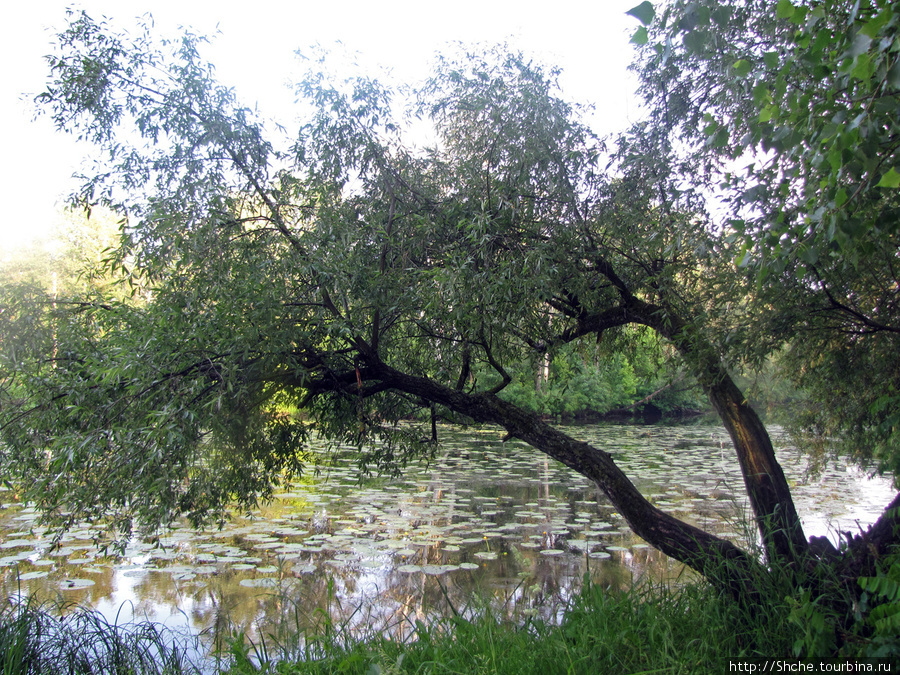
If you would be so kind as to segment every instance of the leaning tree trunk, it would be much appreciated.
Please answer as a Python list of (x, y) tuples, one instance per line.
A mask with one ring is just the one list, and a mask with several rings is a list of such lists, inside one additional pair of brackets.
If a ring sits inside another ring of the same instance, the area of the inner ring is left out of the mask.
[(788, 562), (795, 562), (807, 552), (808, 546), (784, 473), (775, 456), (772, 444), (764, 425), (731, 378), (714, 347), (702, 333), (693, 328), (670, 307), (648, 303), (635, 296), (624, 281), (617, 276), (611, 266), (601, 262), (604, 274), (620, 292), (621, 305), (596, 313), (582, 312), (577, 318), (577, 325), (564, 333), (561, 340), (568, 341), (593, 333), (601, 334), (604, 329), (627, 324), (639, 324), (647, 326), (671, 342), (682, 355), (690, 372), (697, 378), (722, 420), (732, 440), (742, 473), (755, 520), (767, 553)]
[(672, 312), (634, 300), (636, 313), (641, 316), (641, 322), (649, 326), (671, 341), (682, 355), (716, 410), (732, 440), (743, 476), (747, 493), (762, 540), (768, 554), (790, 562), (807, 552), (808, 544), (784, 473), (777, 459), (768, 433), (760, 418), (734, 382), (711, 343), (703, 336), (691, 331), (683, 321)]
[(523, 410), (490, 394), (468, 394), (439, 384), (429, 379), (401, 373), (381, 362), (365, 368), (365, 379), (379, 379), (382, 386), (405, 392), (425, 400), (434, 401), (477, 422), (497, 424), (518, 438), (596, 483), (625, 519), (634, 532), (656, 548), (691, 567), (707, 578), (727, 587), (733, 595), (746, 597), (754, 593), (751, 580), (753, 571), (758, 571), (758, 562), (732, 543), (679, 520), (652, 505), (614, 462), (610, 454), (581, 441), (572, 438), (540, 419), (538, 415)]
[(769, 553), (789, 561), (806, 552), (808, 544), (783, 471), (776, 458), (770, 438), (763, 423), (728, 374), (722, 369), (721, 375), (715, 382), (703, 385), (706, 392), (728, 431), (736, 450), (750, 501), (764, 542)]

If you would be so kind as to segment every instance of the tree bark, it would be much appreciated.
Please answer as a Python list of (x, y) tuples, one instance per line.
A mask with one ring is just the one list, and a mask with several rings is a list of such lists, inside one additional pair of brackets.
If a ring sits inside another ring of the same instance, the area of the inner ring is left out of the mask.
[(785, 475), (775, 455), (771, 440), (763, 423), (728, 374), (724, 371), (718, 381), (704, 386), (710, 399), (732, 439), (741, 468), (747, 491), (763, 541), (768, 551), (785, 560), (793, 560), (807, 552), (808, 544)]
[(900, 534), (900, 493), (898, 493), (884, 511), (877, 521), (870, 526), (865, 532), (855, 535), (848, 533), (842, 533), (848, 538), (848, 548), (845, 555), (840, 563), (841, 578), (853, 580), (861, 576), (874, 576), (878, 570), (877, 566), (881, 559), (892, 551), (896, 545)]
[(716, 410), (731, 438), (742, 473), (747, 493), (762, 540), (768, 554), (789, 562), (796, 561), (808, 552), (808, 544), (785, 475), (777, 459), (765, 425), (734, 382), (713, 346), (705, 337), (690, 329), (686, 323), (671, 310), (659, 307), (631, 298), (632, 309), (643, 324), (652, 328), (671, 341), (681, 354)]

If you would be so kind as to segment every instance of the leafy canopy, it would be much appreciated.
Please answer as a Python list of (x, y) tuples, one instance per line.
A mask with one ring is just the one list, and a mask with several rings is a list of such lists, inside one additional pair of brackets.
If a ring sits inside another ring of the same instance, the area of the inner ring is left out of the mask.
[(900, 404), (896, 389), (900, 324), (897, 266), (900, 193), (900, 17), (895, 3), (864, 0), (853, 3), (834, 0), (761, 2), (678, 1), (634, 14), (648, 26), (638, 66), (650, 112), (649, 126), (678, 139), (669, 146), (682, 159), (684, 180), (718, 204), (719, 225), (736, 263), (744, 270), (750, 321), (729, 343), (736, 353), (757, 361), (782, 350), (783, 373), (809, 393), (809, 402), (796, 418), (800, 435), (822, 448), (833, 442), (862, 460), (877, 458), (881, 468), (900, 469), (900, 448), (896, 443)]
[[(249, 507), (307, 463), (306, 440), (313, 431), (358, 450), (360, 467), (397, 472), (408, 459), (433, 451), (422, 429), (400, 424), (436, 402), (420, 391), (423, 383), (468, 395), (469, 407), (440, 404), (435, 414), (451, 419), (477, 415), (477, 396), (499, 394), (520, 372), (513, 366), (585, 335), (576, 325), (593, 308), (617, 303), (624, 288), (653, 300), (681, 285), (680, 303), (697, 303), (697, 289), (681, 282), (698, 273), (692, 251), (711, 251), (706, 232), (685, 212), (666, 214), (671, 232), (653, 227), (662, 217), (653, 201), (661, 183), (649, 169), (611, 182), (604, 173), (605, 145), (579, 121), (579, 110), (558, 96), (555, 73), (503, 48), (440, 58), (434, 76), (413, 93), (413, 112), (430, 120), (440, 136), (439, 147), (419, 151), (403, 144), (395, 111), (396, 94), (368, 76), (331, 81), (315, 63), (297, 93), (313, 110), (290, 144), (271, 142), (262, 122), (237, 102), (198, 55), (203, 39), (187, 33), (179, 41), (155, 41), (146, 25), (133, 37), (75, 13), (49, 61), (53, 79), (38, 101), (59, 127), (97, 145), (97, 166), (78, 195), (84, 204), (103, 203), (126, 215), (118, 248), (101, 264), (119, 282), (115, 292), (73, 293), (66, 306), (20, 303), (2, 318), (3, 471), (56, 525), (107, 518), (112, 537), (128, 537), (134, 525), (150, 530), (183, 513), (199, 525), (224, 520), (229, 503)], [(21, 351), (22, 322), (35, 324), (27, 353)], [(612, 330), (632, 320), (620, 313), (603, 324)]]
[[(105, 265), (127, 291), (77, 299), (79, 311), (16, 312), (3, 316), (3, 469), (56, 525), (107, 518), (115, 538), (186, 513), (197, 525), (225, 519), (229, 503), (248, 506), (305, 466), (308, 435), (320, 432), (338, 446), (354, 448), (361, 468), (393, 471), (434, 448), (424, 430), (402, 422), (429, 410), (433, 418), (493, 422), (595, 481), (642, 537), (707, 574), (725, 554), (746, 571), (756, 563), (731, 544), (666, 514), (647, 502), (605, 452), (574, 440), (510, 401), (531, 376), (519, 363), (566, 353), (572, 343), (646, 336), (640, 325), (668, 341), (712, 401), (732, 435), (758, 525), (770, 553), (790, 557), (804, 551), (807, 542), (764, 427), (730, 377), (724, 359), (744, 357), (765, 323), (795, 328), (806, 319), (817, 336), (830, 335), (819, 319), (842, 314), (808, 311), (828, 295), (805, 274), (777, 298), (774, 287), (735, 273), (733, 245), (770, 246), (753, 238), (771, 227), (749, 217), (726, 233), (711, 227), (704, 209), (706, 193), (735, 157), (689, 132), (691, 116), (720, 113), (733, 99), (712, 96), (733, 81), (695, 55), (714, 35), (687, 38), (718, 19), (688, 8), (676, 26), (642, 5), (635, 15), (649, 24), (647, 38), (673, 30), (679, 45), (647, 50), (645, 91), (665, 93), (650, 118), (608, 146), (581, 122), (580, 111), (558, 94), (555, 73), (501, 47), (439, 58), (433, 77), (412, 91), (413, 109), (438, 132), (439, 145), (422, 150), (406, 145), (400, 131), (404, 100), (368, 76), (333, 81), (315, 66), (297, 89), (312, 110), (289, 144), (274, 143), (260, 120), (240, 105), (199, 58), (200, 39), (188, 34), (178, 42), (155, 42), (146, 30), (133, 38), (76, 14), (50, 62), (54, 78), (40, 101), (61, 127), (97, 144), (99, 164), (80, 195), (86, 202), (105, 201), (127, 215), (119, 248)], [(15, 325), (36, 321), (34, 348), (24, 358), (16, 350)], [(836, 270), (857, 270), (832, 254), (821, 277), (847, 297), (853, 284), (836, 285)], [(789, 279), (790, 255), (756, 268)], [(761, 354), (784, 344), (784, 330), (758, 341)], [(782, 36), (782, 23), (759, 14), (760, 28), (774, 26), (773, 40)], [(668, 67), (680, 58), (698, 79)], [(752, 53), (755, 37), (739, 39)]]

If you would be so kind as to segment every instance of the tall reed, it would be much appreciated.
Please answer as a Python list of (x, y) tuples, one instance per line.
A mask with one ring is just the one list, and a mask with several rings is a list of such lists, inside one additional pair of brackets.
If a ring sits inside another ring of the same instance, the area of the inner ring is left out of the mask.
[(112, 623), (99, 612), (62, 603), (53, 605), (36, 601), (33, 596), (23, 599), (13, 596), (0, 607), (0, 675), (201, 675), (203, 669), (188, 656), (201, 654), (195, 640), (148, 621), (142, 622)]

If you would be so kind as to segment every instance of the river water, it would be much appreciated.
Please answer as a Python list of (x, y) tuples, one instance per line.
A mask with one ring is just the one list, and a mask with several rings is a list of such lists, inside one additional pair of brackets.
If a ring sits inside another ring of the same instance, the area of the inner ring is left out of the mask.
[[(489, 611), (510, 616), (538, 615), (556, 619), (589, 574), (593, 582), (617, 589), (641, 580), (676, 580), (687, 576), (683, 568), (633, 535), (617, 512), (590, 482), (518, 441), (503, 442), (498, 429), (472, 428), (464, 430), (441, 429), (442, 448), (430, 465), (411, 466), (400, 480), (370, 479), (360, 483), (351, 457), (337, 452), (316, 476), (311, 472), (254, 513), (237, 515), (223, 531), (194, 532), (186, 525), (166, 531), (157, 544), (135, 540), (121, 557), (101, 556), (93, 545), (90, 526), (75, 527), (54, 550), (31, 508), (6, 499), (0, 508), (0, 579), (7, 595), (31, 593), (91, 606), (112, 619), (147, 619), (202, 636), (209, 643), (236, 630), (254, 636), (316, 629), (326, 618), (358, 635), (385, 630), (401, 638), (414, 630), (416, 620), (428, 621), (455, 612)], [(567, 428), (570, 433), (608, 451), (650, 500), (680, 518), (741, 543), (749, 538), (742, 482), (728, 436), (720, 426), (702, 425), (592, 425)], [(807, 463), (775, 428), (772, 433), (807, 533), (839, 539), (839, 530), (856, 531), (874, 521), (894, 495), (889, 478), (869, 478), (858, 469), (832, 463), (818, 476), (807, 475)]]

